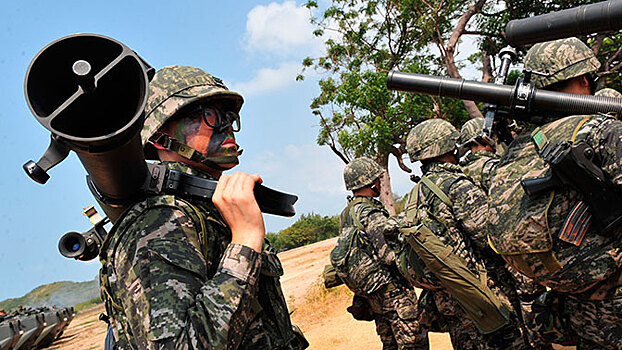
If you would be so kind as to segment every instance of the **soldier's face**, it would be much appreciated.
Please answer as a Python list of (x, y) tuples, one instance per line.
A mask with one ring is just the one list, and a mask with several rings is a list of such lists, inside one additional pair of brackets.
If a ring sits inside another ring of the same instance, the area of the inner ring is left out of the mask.
[[(227, 156), (237, 156), (238, 152), (238, 148), (232, 126), (220, 127), (212, 127), (219, 124), (217, 120), (217, 109), (222, 106), (215, 105), (212, 107), (206, 107), (200, 110), (197, 110), (182, 117), (174, 119), (165, 126), (165, 132), (196, 150), (204, 156), (209, 158)], [(231, 168), (237, 164), (232, 163), (230, 164), (218, 164), (225, 168)]]
[(380, 178), (377, 178), (374, 182), (373, 187), (372, 185), (372, 189), (374, 192), (374, 197), (378, 197), (380, 195), (381, 183)]

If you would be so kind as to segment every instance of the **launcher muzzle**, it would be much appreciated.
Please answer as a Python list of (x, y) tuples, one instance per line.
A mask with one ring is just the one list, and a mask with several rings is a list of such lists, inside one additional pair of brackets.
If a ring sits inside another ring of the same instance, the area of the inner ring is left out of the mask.
[[(49, 44), (36, 55), (27, 71), (25, 81), (25, 94), (29, 108), (39, 122), (52, 133), (49, 147), (38, 162), (29, 161), (22, 167), (34, 181), (43, 184), (50, 178), (46, 172), (66, 158), (70, 150), (76, 153), (88, 174), (87, 185), (113, 223), (128, 205), (147, 195), (160, 193), (181, 194), (207, 199), (211, 198), (217, 181), (201, 179), (146, 163), (140, 138), (148, 92), (149, 82), (155, 70), (127, 46), (111, 38), (95, 34), (76, 34), (61, 38)], [(262, 212), (285, 216), (293, 216), (295, 212), (293, 205), (297, 201), (297, 196), (279, 192), (257, 184), (254, 193)]]

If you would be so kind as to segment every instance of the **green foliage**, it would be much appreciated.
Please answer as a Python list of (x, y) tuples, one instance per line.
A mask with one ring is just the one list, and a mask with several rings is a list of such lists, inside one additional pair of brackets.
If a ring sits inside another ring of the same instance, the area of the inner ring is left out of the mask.
[(99, 296), (99, 287), (97, 279), (84, 282), (72, 282), (66, 281), (58, 282), (42, 285), (34, 289), (22, 297), (7, 299), (0, 302), (0, 309), (9, 310), (16, 309), (19, 305), (33, 307), (58, 305), (59, 306), (71, 306), (76, 304), (93, 298)]
[[(503, 37), (505, 27), (510, 20), (524, 18), (598, 2), (603, 0), (568, 0), (564, 1), (552, 0), (535, 1), (531, 0), (513, 0), (509, 1), (489, 0), (481, 13), (476, 16), (474, 31), (480, 33), (479, 47), (481, 51), (494, 55), (507, 45)], [(607, 34), (594, 34), (587, 36), (579, 36), (581, 40), (588, 43), (595, 51), (602, 64), (599, 75), (602, 79), (600, 87), (610, 87), (620, 91), (622, 87), (622, 78), (620, 74), (622, 67), (622, 58), (618, 51), (622, 42), (622, 33), (615, 32)], [(523, 47), (519, 53), (520, 60), (529, 47)]]
[(290, 249), (334, 237), (339, 234), (339, 220), (337, 216), (322, 216), (313, 213), (309, 214), (303, 214), (294, 224), (278, 233), (270, 233), (266, 234), (266, 238), (271, 244), (275, 248), (280, 251)]
[(408, 193), (400, 197), (400, 196), (394, 193), (393, 195), (395, 203), (395, 208), (396, 214), (402, 213), (403, 212), (405, 208), (408, 195)]
[[(360, 155), (375, 158), (385, 170), (389, 154), (393, 154), (401, 162), (402, 155), (406, 153), (405, 138), (412, 127), (421, 121), (430, 118), (444, 118), (459, 126), (469, 118), (460, 101), (413, 94), (405, 94), (387, 90), (386, 85), (387, 72), (394, 69), (409, 72), (427, 74), (442, 74), (444, 70), (440, 58), (430, 54), (428, 49), (434, 33), (429, 30), (430, 21), (437, 20), (435, 24), (446, 30), (450, 29), (450, 21), (457, 17), (450, 10), (465, 7), (464, 2), (450, 1), (443, 4), (446, 12), (443, 18), (431, 19), (429, 9), (418, 0), (378, 0), (374, 1), (350, 0), (332, 0), (331, 4), (319, 16), (312, 19), (312, 23), (316, 26), (314, 34), (337, 33), (325, 41), (326, 55), (314, 58), (307, 57), (302, 61), (304, 68), (313, 68), (327, 74), (319, 82), (320, 94), (313, 99), (310, 106), (313, 112), (320, 119), (320, 128), (317, 139), (318, 145), (328, 145), (345, 163)], [(317, 8), (317, 2), (309, 1), (306, 7)]]
[(79, 303), (75, 305), (74, 310), (76, 314), (80, 312), (78, 311), (84, 310), (103, 303), (103, 302), (100, 296), (98, 296), (94, 298), (84, 302)]

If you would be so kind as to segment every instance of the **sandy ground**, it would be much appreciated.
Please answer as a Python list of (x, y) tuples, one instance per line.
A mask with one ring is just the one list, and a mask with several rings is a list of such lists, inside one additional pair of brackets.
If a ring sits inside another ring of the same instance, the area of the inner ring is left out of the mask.
[(104, 350), (104, 342), (106, 334), (106, 324), (98, 319), (99, 314), (105, 311), (102, 304), (92, 308), (84, 310), (77, 314), (70, 324), (64, 332), (61, 338), (52, 343), (47, 349), (93, 350), (98, 349)]
[[(352, 296), (344, 285), (327, 291), (321, 285), (321, 274), (325, 265), (329, 263), (329, 253), (336, 243), (336, 238), (287, 251), (280, 254), (285, 273), (281, 280), (284, 293), (294, 322), (302, 329), (310, 344), (310, 349), (316, 350), (331, 349), (381, 349), (381, 344), (375, 332), (374, 322), (363, 322), (354, 320), (345, 310), (350, 304)], [(98, 316), (103, 310), (103, 305), (81, 311), (65, 331), (62, 337), (53, 343), (48, 349), (78, 350), (103, 350), (106, 328), (106, 324), (98, 320)], [(452, 348), (448, 335), (439, 333), (430, 333), (430, 348), (434, 350), (447, 350)]]

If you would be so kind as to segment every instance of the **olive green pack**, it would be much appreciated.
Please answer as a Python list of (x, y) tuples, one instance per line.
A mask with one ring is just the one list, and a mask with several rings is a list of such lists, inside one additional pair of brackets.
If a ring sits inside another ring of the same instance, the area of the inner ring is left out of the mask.
[[(362, 197), (356, 197), (350, 201), (348, 205), (341, 214), (340, 225), (340, 235), (336, 245), (330, 254), (330, 260), (332, 265), (335, 269), (339, 278), (355, 293), (364, 295), (368, 295), (377, 291), (385, 283), (391, 280), (387, 270), (378, 259), (374, 256), (369, 247), (370, 243), (368, 238), (365, 233), (365, 228), (356, 214), (355, 210), (355, 206), (360, 203), (364, 205), (372, 205), (370, 199)], [(371, 209), (382, 211), (379, 207)], [(348, 229), (344, 229), (347, 225)]]
[(440, 233), (433, 231), (441, 228), (447, 230), (447, 228), (429, 212), (425, 203), (419, 203), (419, 195), (422, 184), (429, 188), (442, 202), (451, 207), (452, 203), (449, 198), (439, 187), (426, 177), (422, 177), (420, 181), (410, 194), (408, 204), (405, 210), (407, 219), (410, 225), (399, 229), (403, 240), (415, 255), (404, 249), (399, 258), (406, 261), (401, 261), (399, 265), (409, 264), (412, 268), (419, 266), (418, 270), (422, 271), (419, 261), (414, 261), (418, 257), (433, 274), (439, 279), (441, 284), (455, 299), (472, 320), (482, 334), (489, 334), (508, 324), (509, 318), (509, 310), (490, 289), (487, 285), (487, 275), (485, 270), (480, 271), (479, 277), (472, 272), (463, 258), (452, 252), (452, 248), (444, 244), (439, 238)]
[(330, 264), (326, 265), (323, 272), (324, 285), (327, 289), (339, 286), (340, 285), (344, 284), (344, 283), (339, 276), (336, 269)]

